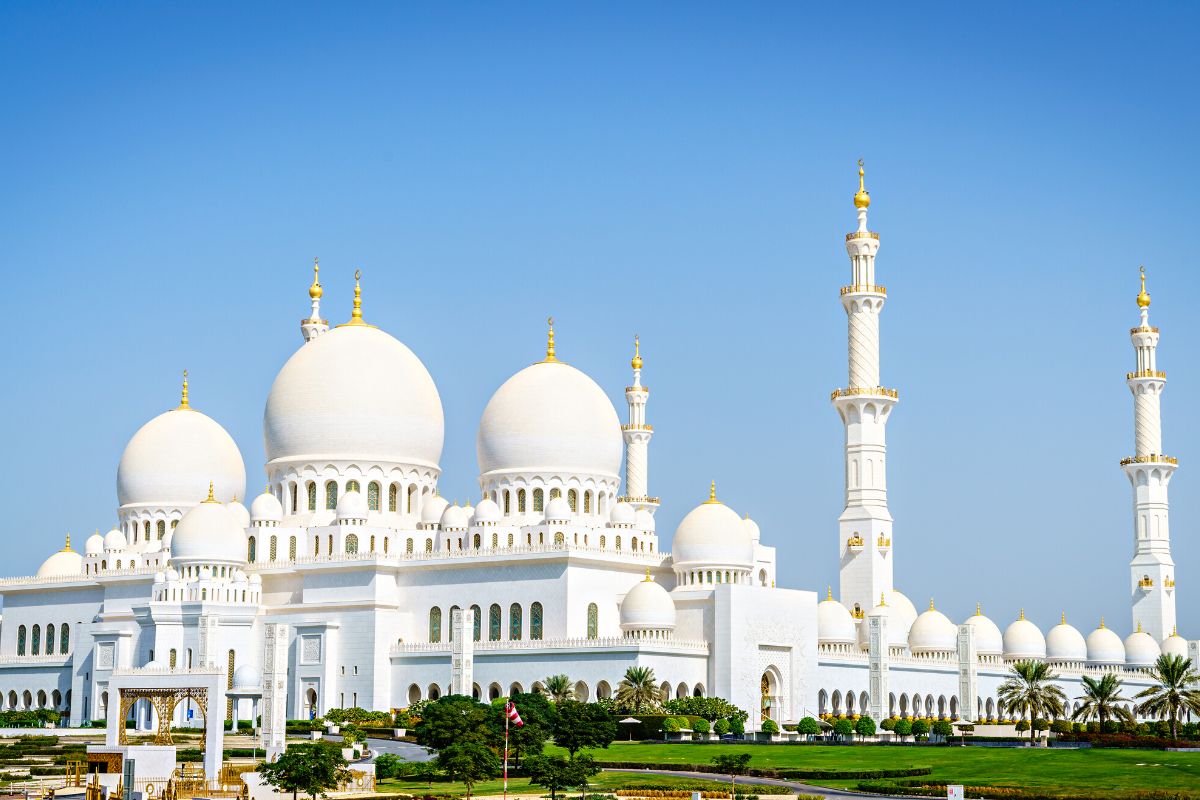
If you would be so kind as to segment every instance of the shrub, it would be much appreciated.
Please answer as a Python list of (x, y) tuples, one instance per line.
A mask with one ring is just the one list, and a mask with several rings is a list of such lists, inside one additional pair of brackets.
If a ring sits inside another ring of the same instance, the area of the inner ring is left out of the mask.
[(1016, 722), (1015, 726), (1016, 732), (1026, 732), (1030, 730), (1030, 724), (1028, 720), (1022, 719)]
[(761, 732), (769, 734), (777, 734), (779, 730), (778, 724), (773, 720), (768, 718), (763, 721), (761, 727)]
[(1086, 730), (1086, 724), (1079, 722), (1073, 722), (1071, 728), (1071, 733), (1084, 733)]
[(667, 733), (675, 733), (679, 731), (680, 727), (676, 718), (672, 717), (668, 717), (662, 721), (662, 730)]
[(730, 722), (725, 719), (718, 719), (713, 726), (713, 731), (719, 735), (724, 735), (729, 733), (731, 728)]
[(663, 708), (672, 714), (703, 718), (711, 723), (721, 719), (727, 719), (740, 718), (743, 722), (749, 717), (746, 712), (730, 703), (725, 699), (717, 697), (684, 697), (666, 701)]
[(891, 731), (893, 730), (897, 720), (894, 717), (884, 718), (880, 724), (881, 728), (886, 731)]
[(1072, 729), (1072, 724), (1068, 721), (1055, 719), (1050, 725), (1050, 730), (1057, 734), (1065, 734), (1070, 733)]
[(854, 730), (854, 724), (848, 719), (839, 719), (834, 725), (834, 733), (843, 738), (853, 735)]
[(1120, 732), (1120, 726), (1118, 722), (1114, 720), (1105, 720), (1100, 727), (1100, 732), (1106, 734), (1114, 734)]
[(854, 732), (861, 736), (866, 737), (875, 735), (876, 731), (876, 725), (873, 719), (868, 716), (862, 716), (854, 723)]
[(691, 724), (692, 730), (700, 734), (705, 734), (709, 733), (710, 729), (709, 721), (703, 718), (694, 719)]
[(399, 756), (389, 753), (382, 753), (375, 760), (376, 777), (386, 779), (398, 777), (402, 771), (404, 762)]
[(901, 738), (907, 737), (913, 733), (913, 724), (907, 720), (901, 719), (894, 722), (893, 730), (896, 735)]
[(730, 732), (737, 735), (744, 735), (745, 731), (745, 726), (744, 721), (743, 721), (736, 718), (729, 720)]
[(1099, 721), (1092, 721), (1087, 723), (1086, 724), (1086, 733), (1101, 733), (1101, 727)]
[(1050, 725), (1049, 721), (1043, 718), (1034, 718), (1032, 725), (1034, 731), (1044, 731), (1048, 730)]
[(939, 720), (934, 722), (931, 728), (932, 733), (942, 737), (948, 737), (952, 735), (953, 731), (951, 723), (945, 720)]
[(796, 726), (797, 733), (810, 736), (821, 733), (821, 728), (817, 720), (811, 717), (803, 717)]
[(923, 719), (918, 719), (911, 724), (911, 730), (914, 737), (919, 738), (926, 736), (930, 730), (930, 726), (928, 722)]

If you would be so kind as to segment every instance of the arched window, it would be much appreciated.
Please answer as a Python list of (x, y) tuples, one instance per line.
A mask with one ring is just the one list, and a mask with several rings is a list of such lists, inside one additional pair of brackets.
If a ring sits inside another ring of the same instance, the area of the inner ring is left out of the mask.
[(55, 626), (52, 624), (48, 624), (46, 630), (46, 640), (45, 655), (51, 655), (54, 653), (55, 637)]
[(592, 492), (587, 490), (584, 494), (584, 513), (590, 514), (592, 509)]
[(489, 641), (498, 641), (501, 637), (501, 607), (497, 604), (492, 604), (489, 609)]
[(431, 538), (427, 538), (425, 544), (425, 553), (433, 553), (433, 541)]
[(27, 630), (25, 624), (18, 627), (17, 644), (17, 656), (25, 656), (26, 646)]
[(60, 632), (60, 643), (59, 652), (65, 654), (69, 652), (70, 646), (70, 632), (69, 625), (65, 623), (61, 625)]
[(550, 491), (550, 499), (555, 499), (561, 497), (561, 488), (554, 487)]
[(177, 665), (177, 651), (174, 647), (169, 650), (169, 666), (171, 669), (175, 669)]
[(398, 508), (398, 485), (394, 483), (389, 486), (388, 497), (388, 508), (389, 512), (397, 512)]
[(537, 487), (533, 492), (533, 512), (539, 513), (544, 511), (544, 496), (543, 489)]
[(526, 489), (519, 489), (517, 493), (517, 507), (518, 513), (526, 513)]
[(307, 503), (308, 511), (315, 511), (317, 504), (317, 488), (316, 483), (309, 481), (306, 488), (307, 494)]
[(297, 540), (295, 536), (291, 536), (289, 542), (289, 559), (294, 561), (297, 556)]
[(631, 549), (636, 552), (638, 549), (638, 541), (636, 537), (631, 537)]
[(164, 537), (166, 532), (166, 522), (163, 520), (159, 520), (157, 523), (157, 539), (161, 541)]
[(247, 538), (247, 561), (253, 563), (256, 558), (256, 539), (253, 535)]
[(298, 506), (298, 489), (297, 484), (293, 482), (289, 485), (290, 505), (290, 512), (294, 514), (298, 511), (297, 504)]
[(358, 552), (359, 543), (357, 535), (352, 533), (346, 537), (345, 544), (346, 553), (350, 554), (354, 554)]
[(481, 545), (481, 539), (480, 534), (473, 534), (473, 549), (480, 549)]
[(511, 512), (511, 492), (507, 490), (503, 493), (503, 511), (505, 515), (509, 515)]
[(621, 550), (621, 538), (619, 535), (615, 537), (615, 549), (619, 551)]
[(417, 488), (415, 484), (408, 486), (406, 506), (407, 513), (413, 513), (414, 509), (414, 503), (417, 492)]
[(556, 532), (554, 536), (554, 545), (559, 546), (565, 544), (565, 540), (563, 532)]
[(471, 605), (471, 611), (473, 615), (473, 641), (477, 642), (481, 640), (482, 616), (481, 608), (477, 605)]
[(442, 615), (440, 607), (432, 607), (429, 613), (429, 642), (441, 642), (441, 631)]
[(571, 488), (568, 492), (568, 505), (572, 513), (577, 512), (578, 498), (577, 490)]
[(368, 511), (380, 511), (380, 485), (376, 482), (370, 482), (368, 485), (367, 497)]
[(269, 542), (269, 559), (273, 562), (277, 560), (278, 546), (278, 537), (275, 535), (271, 535)]
[(376, 535), (372, 534), (369, 541), (369, 552), (374, 554), (376, 546)]
[(514, 603), (510, 607), (509, 630), (509, 639), (514, 641), (522, 638), (523, 623), (522, 616), (522, 610), (519, 604)]
[(541, 640), (543, 637), (543, 605), (539, 602), (535, 602), (531, 605), (530, 636), (530, 640)]
[(149, 542), (151, 537), (151, 524), (149, 520), (144, 522), (144, 537), (145, 541)]
[(602, 550), (606, 547), (606, 537), (605, 535), (601, 535), (599, 545)]
[(498, 533), (492, 533), (491, 540), (491, 547), (494, 549), (498, 547), (499, 542)]
[(507, 546), (512, 547), (514, 543), (514, 534), (509, 533), (507, 537)]
[(587, 609), (587, 639), (598, 639), (598, 607), (596, 603), (590, 603)]
[(326, 482), (325, 486), (326, 498), (326, 510), (336, 510), (338, 497), (338, 486), (336, 482), (331, 480)]
[(40, 655), (41, 633), (40, 625), (35, 624), (32, 628), (31, 645), (31, 654), (35, 656)]
[(389, 551), (389, 537), (385, 536), (383, 540), (383, 551), (384, 555), (387, 555)]
[(174, 530), (177, 526), (179, 521), (178, 519), (175, 519), (171, 521), (171, 529)]
[(327, 549), (329, 555), (333, 555), (334, 551), (334, 538), (331, 533), (327, 538)]
[(448, 640), (453, 643), (454, 637), (454, 625), (455, 611), (459, 610), (459, 606), (455, 605), (450, 607), (448, 631)]
[(408, 538), (406, 541), (406, 548), (405, 550), (406, 554), (412, 554), (414, 551), (414, 542), (412, 538)]
[(353, 491), (354, 492), (361, 492), (359, 482), (355, 480), (348, 480), (346, 487), (347, 492)]

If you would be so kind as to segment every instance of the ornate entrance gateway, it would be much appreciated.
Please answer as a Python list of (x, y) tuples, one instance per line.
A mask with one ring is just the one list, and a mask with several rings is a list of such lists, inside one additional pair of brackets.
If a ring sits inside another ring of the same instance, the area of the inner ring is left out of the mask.
[[(157, 730), (154, 741), (155, 745), (172, 745), (171, 724), (175, 709), (180, 702), (190, 700), (196, 704), (208, 725), (208, 689), (203, 687), (165, 688), (127, 687), (117, 689), (120, 712), (120, 720), (125, 721), (137, 702), (144, 699), (149, 701), (158, 718)], [(119, 745), (127, 745), (127, 730), (123, 724), (119, 728)]]

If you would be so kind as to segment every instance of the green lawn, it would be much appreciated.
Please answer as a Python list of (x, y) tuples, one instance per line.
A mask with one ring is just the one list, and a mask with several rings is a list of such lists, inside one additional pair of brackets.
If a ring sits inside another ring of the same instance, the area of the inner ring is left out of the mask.
[[(1200, 753), (1102, 749), (1086, 750), (1064, 750), (1037, 748), (824, 746), (667, 743), (653, 744), (615, 742), (608, 750), (593, 751), (596, 760), (684, 764), (707, 764), (718, 753), (747, 752), (752, 754), (751, 768), (782, 767), (837, 770), (932, 767), (931, 781), (1051, 789), (1074, 793), (1095, 792), (1097, 797), (1128, 790), (1185, 790), (1200, 793)], [(851, 786), (858, 781), (819, 781), (828, 786)]]
[[(703, 781), (692, 778), (672, 776), (641, 776), (622, 773), (606, 772), (596, 776), (591, 786), (594, 790), (611, 791), (627, 785), (642, 785), (650, 783), (665, 786), (701, 786), (717, 791), (726, 791), (729, 783), (719, 781)], [(434, 780), (431, 785), (425, 781), (416, 781), (404, 779), (378, 781), (377, 790), (381, 792), (448, 794), (465, 794), (465, 787), (462, 783)], [(549, 794), (546, 790), (536, 786), (531, 786), (527, 778), (510, 778), (509, 785), (509, 794)], [(498, 795), (504, 790), (501, 779), (475, 784), (473, 794)], [(577, 796), (578, 791), (566, 793)]]

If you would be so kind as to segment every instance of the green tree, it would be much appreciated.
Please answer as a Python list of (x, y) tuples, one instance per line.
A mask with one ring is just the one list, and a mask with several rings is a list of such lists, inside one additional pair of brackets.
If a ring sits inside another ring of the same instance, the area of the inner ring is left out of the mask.
[(722, 719), (740, 718), (744, 723), (748, 718), (748, 713), (722, 698), (716, 697), (689, 697), (669, 699), (662, 705), (668, 713), (700, 717), (712, 722)]
[(732, 753), (714, 756), (711, 761), (718, 771), (730, 775), (731, 779), (731, 796), (736, 797), (736, 777), (747, 772), (752, 756), (748, 753)]
[(350, 773), (340, 747), (331, 743), (319, 742), (309, 745), (294, 745), (288, 748), (273, 762), (260, 764), (258, 770), (264, 782), (282, 792), (291, 792), (294, 800), (301, 791), (314, 799), (350, 780)]
[(654, 670), (648, 667), (634, 666), (628, 668), (617, 688), (616, 699), (618, 708), (627, 713), (642, 713), (658, 709), (663, 701), (661, 690), (657, 685)]
[(1177, 655), (1164, 654), (1159, 656), (1151, 670), (1151, 675), (1157, 684), (1141, 691), (1135, 697), (1142, 701), (1137, 708), (1142, 715), (1165, 719), (1169, 724), (1169, 731), (1172, 739), (1178, 739), (1178, 725), (1181, 712), (1188, 711), (1194, 714), (1200, 714), (1200, 673), (1193, 669), (1191, 660)]
[(911, 724), (911, 731), (914, 737), (919, 739), (927, 736), (930, 730), (930, 725), (925, 719), (916, 719)]
[(572, 683), (566, 674), (555, 674), (547, 677), (542, 684), (541, 692), (551, 700), (556, 703), (574, 699), (574, 688)]
[(912, 723), (905, 719), (900, 719), (895, 722), (893, 729), (894, 733), (902, 740), (913, 733), (913, 728)]
[(820, 725), (814, 717), (806, 716), (799, 721), (797, 725), (797, 732), (808, 737), (819, 734), (822, 731)]
[(590, 755), (585, 753), (581, 753), (576, 755), (569, 760), (569, 769), (568, 778), (570, 785), (581, 790), (581, 795), (586, 795), (586, 787), (590, 784), (591, 778), (598, 774), (601, 769)]
[(854, 723), (854, 732), (863, 737), (867, 737), (875, 735), (876, 731), (876, 723), (870, 716), (862, 716)]
[(439, 768), (450, 778), (464, 784), (467, 792), (467, 798), (471, 797), (473, 787), (477, 782), (500, 775), (501, 763), (499, 758), (493, 750), (475, 741), (462, 741), (450, 745), (439, 751), (436, 761)]
[(511, 697), (498, 699), (491, 704), (490, 726), (492, 730), (491, 738), (502, 747), (504, 732), (504, 706), (510, 699), (516, 706), (524, 724), (521, 728), (509, 725), (509, 753), (516, 765), (520, 765), (524, 757), (542, 754), (546, 741), (551, 737), (556, 716), (555, 706), (542, 693), (514, 693)]
[[(1026, 715), (1031, 719), (1038, 716), (1053, 717), (1062, 716), (1066, 694), (1052, 682), (1059, 678), (1044, 662), (1027, 660), (1016, 662), (1011, 668), (1008, 679), (998, 688), (1001, 712), (1019, 717)], [(1035, 738), (1037, 733), (1030, 728), (1031, 743)]]
[(558, 792), (571, 788), (582, 788), (587, 786), (591, 778), (601, 770), (590, 755), (581, 753), (570, 758), (557, 755), (531, 757), (527, 762), (526, 768), (532, 784), (548, 789), (551, 795), (551, 800), (557, 800)]
[(852, 721), (848, 719), (838, 719), (834, 724), (833, 732), (841, 739), (852, 736), (854, 730), (854, 726)]
[(495, 737), (495, 727), (491, 724), (491, 709), (469, 697), (460, 695), (447, 695), (427, 705), (420, 721), (416, 726), (414, 732), (418, 743), (436, 750), (440, 750), (456, 743), (473, 742), (486, 746), (494, 747), (498, 744)]
[(953, 731), (952, 725), (949, 721), (940, 719), (934, 722), (931, 727), (931, 732), (936, 735), (947, 739), (952, 735)]
[(382, 753), (374, 759), (376, 778), (388, 779), (399, 777), (403, 771), (405, 762), (397, 755), (390, 753)]
[(779, 725), (773, 720), (769, 718), (764, 719), (760, 727), (761, 732), (773, 735), (779, 733)]
[(700, 734), (708, 734), (712, 730), (708, 720), (704, 718), (698, 718), (690, 722), (693, 732)]
[(1108, 719), (1117, 719), (1123, 721), (1133, 721), (1133, 715), (1125, 709), (1124, 705), (1133, 702), (1121, 695), (1121, 680), (1115, 673), (1107, 673), (1098, 679), (1086, 675), (1082, 676), (1083, 694), (1076, 699), (1082, 702), (1072, 714), (1072, 719), (1087, 721), (1096, 716), (1102, 726)]
[(728, 719), (718, 719), (713, 726), (713, 732), (721, 736), (729, 733), (731, 729), (731, 725)]
[(607, 748), (617, 736), (617, 722), (607, 709), (599, 705), (583, 703), (576, 701), (565, 701), (556, 705), (556, 715), (553, 725), (553, 737), (556, 744), (565, 749), (574, 757), (579, 750), (594, 747)]

